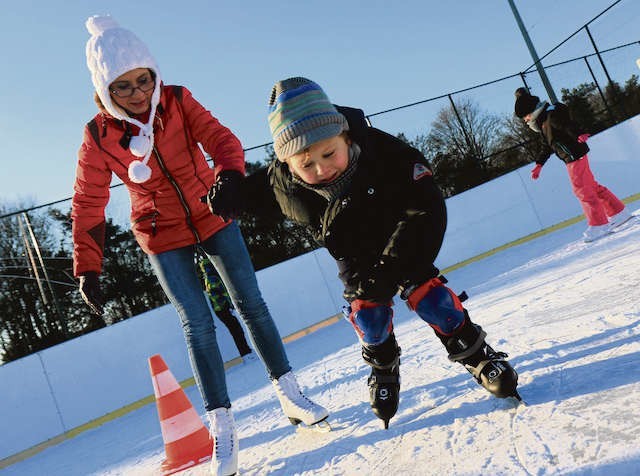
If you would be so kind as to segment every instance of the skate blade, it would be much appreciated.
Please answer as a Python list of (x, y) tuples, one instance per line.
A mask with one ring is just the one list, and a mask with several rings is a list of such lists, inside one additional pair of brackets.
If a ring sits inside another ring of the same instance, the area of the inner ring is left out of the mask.
[(295, 427), (299, 431), (306, 432), (327, 433), (332, 431), (332, 427), (326, 419), (321, 421), (320, 421), (310, 425), (306, 425), (305, 423), (300, 423)]
[(523, 405), (521, 406), (525, 406), (527, 405), (526, 401), (524, 401), (520, 395), (516, 390), (513, 395), (512, 395), (506, 398), (508, 398), (516, 404), (516, 406)]
[(611, 228), (613, 234), (614, 233), (615, 233), (623, 230), (634, 224), (635, 220), (640, 218), (640, 215), (635, 215), (631, 214), (625, 221), (619, 223)]

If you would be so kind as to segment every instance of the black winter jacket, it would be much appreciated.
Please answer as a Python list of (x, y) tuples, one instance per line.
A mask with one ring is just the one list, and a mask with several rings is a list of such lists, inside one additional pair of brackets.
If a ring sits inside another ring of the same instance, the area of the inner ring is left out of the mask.
[(551, 154), (555, 152), (558, 157), (566, 163), (569, 163), (580, 159), (590, 150), (586, 143), (582, 143), (577, 140), (580, 132), (576, 123), (571, 119), (568, 107), (562, 103), (557, 103), (548, 106), (540, 115), (536, 121), (541, 129), (543, 148), (535, 162), (543, 166), (549, 158)]
[(393, 290), (415, 284), (421, 284), (439, 273), (433, 263), (440, 249), (446, 227), (446, 209), (442, 194), (434, 182), (429, 164), (422, 154), (402, 141), (380, 130), (367, 126), (362, 110), (336, 106), (349, 122), (349, 137), (360, 146), (361, 152), (350, 188), (340, 199), (329, 202), (318, 194), (295, 183), (287, 164), (274, 160), (267, 169), (247, 177), (245, 183), (250, 213), (263, 213), (276, 203), (284, 215), (309, 229), (318, 243), (325, 247), (336, 260), (345, 289), (345, 296), (352, 298), (359, 281), (371, 276), (373, 266), (381, 260), (391, 264), (388, 271), (394, 275), (392, 282)]

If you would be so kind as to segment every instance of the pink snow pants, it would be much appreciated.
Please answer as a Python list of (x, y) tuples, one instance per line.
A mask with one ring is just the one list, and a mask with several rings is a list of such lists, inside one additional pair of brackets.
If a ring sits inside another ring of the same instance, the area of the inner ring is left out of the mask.
[(624, 203), (620, 200), (608, 189), (596, 181), (589, 166), (587, 154), (580, 159), (566, 164), (573, 191), (580, 202), (587, 220), (589, 226), (603, 225), (608, 223), (608, 218), (618, 213), (624, 209)]

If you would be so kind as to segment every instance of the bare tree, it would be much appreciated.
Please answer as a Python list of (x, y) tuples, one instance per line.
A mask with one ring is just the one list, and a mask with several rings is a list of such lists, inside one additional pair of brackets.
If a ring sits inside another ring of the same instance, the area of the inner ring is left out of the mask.
[(490, 177), (485, 159), (499, 148), (502, 124), (498, 116), (482, 111), (478, 105), (469, 99), (462, 99), (440, 110), (431, 126), (431, 130), (425, 136), (418, 136), (412, 145), (420, 149), (433, 166), (437, 181), (446, 196), (451, 196), (485, 182)]

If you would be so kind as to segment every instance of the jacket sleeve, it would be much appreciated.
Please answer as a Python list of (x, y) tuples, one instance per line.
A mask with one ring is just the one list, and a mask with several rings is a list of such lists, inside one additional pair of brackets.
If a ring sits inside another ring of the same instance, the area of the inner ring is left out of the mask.
[(541, 144), (541, 148), (534, 163), (544, 166), (554, 151), (552, 149), (548, 144), (543, 135), (542, 137)]
[(105, 208), (109, 200), (110, 194), (109, 190), (112, 174), (108, 168), (99, 147), (94, 141), (86, 126), (83, 142), (79, 150), (71, 212), (72, 224), (72, 237), (74, 248), (73, 255), (74, 273), (76, 277), (90, 271), (101, 273), (105, 235)]
[(563, 131), (567, 134), (576, 142), (581, 133), (580, 129), (577, 123), (572, 118), (568, 106), (562, 103), (556, 103), (555, 108), (551, 115), (551, 119), (550, 119), (552, 127)]
[(397, 262), (396, 266), (401, 269), (407, 270), (407, 278), (414, 279), (423, 276), (414, 276), (411, 270), (415, 270), (417, 274), (426, 273), (425, 279), (432, 277), (433, 264), (440, 250), (446, 228), (447, 218), (445, 201), (430, 172), (416, 179), (412, 175), (406, 178), (410, 181), (405, 190), (406, 194), (404, 198), (405, 205), (394, 230), (382, 254), (382, 259), (386, 261), (390, 258)]
[(433, 264), (440, 250), (446, 228), (447, 220), (446, 207), (443, 195), (435, 182), (429, 163), (419, 151), (403, 144), (397, 152), (396, 169), (399, 176), (391, 178), (404, 185), (397, 188), (398, 220), (380, 258), (385, 262), (390, 260), (395, 262), (394, 267), (403, 270), (402, 274), (404, 279), (416, 280), (432, 278), (437, 271)]
[(240, 141), (228, 128), (224, 126), (206, 109), (195, 99), (187, 88), (183, 87), (182, 105), (188, 127), (195, 140), (201, 144), (206, 152), (213, 158), (216, 176), (221, 170), (235, 170), (240, 172), (244, 175), (245, 171), (244, 152)]
[(270, 167), (266, 167), (260, 169), (245, 178), (243, 185), (243, 193), (245, 205), (245, 212), (262, 219), (281, 220), (283, 215), (275, 196), (274, 190), (273, 175), (269, 173)]

